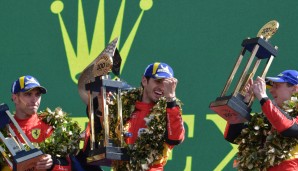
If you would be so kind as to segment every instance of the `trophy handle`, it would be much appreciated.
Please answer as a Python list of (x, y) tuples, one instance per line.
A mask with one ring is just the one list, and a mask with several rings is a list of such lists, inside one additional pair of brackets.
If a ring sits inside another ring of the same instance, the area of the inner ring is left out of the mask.
[(221, 94), (220, 97), (221, 97), (225, 96), (232, 82), (232, 80), (233, 80), (236, 73), (243, 59), (244, 53), (245, 55), (246, 49), (244, 48), (243, 47), (238, 58), (230, 75)]
[(267, 62), (267, 63), (265, 67), (261, 76), (264, 80), (265, 78), (265, 77), (271, 65), (274, 58), (275, 57), (271, 55)]
[(121, 94), (121, 90), (122, 89), (118, 88), (117, 98), (118, 106), (118, 117), (119, 117), (118, 119), (120, 123), (120, 143), (122, 148), (123, 146), (124, 141), (123, 136), (123, 131), (124, 133), (123, 128), (123, 122), (122, 111), (122, 107)]
[(22, 142), (17, 138), (16, 139), (16, 135), (12, 128), (8, 125), (8, 128), (10, 133), (12, 137), (15, 141), (18, 141), (18, 143), (20, 147), (20, 148), (25, 149), (25, 148)]
[(259, 48), (259, 46), (260, 45), (256, 44), (252, 52), (250, 57), (244, 70), (243, 71), (243, 72), (234, 91), (233, 96), (236, 96), (239, 91), (241, 84), (241, 82), (242, 84), (244, 80), (250, 67), (252, 62), (253, 62), (254, 57), (255, 57), (257, 52)]
[(88, 92), (89, 106), (88, 104), (89, 110), (90, 126), (91, 127), (90, 140), (90, 148), (92, 151), (95, 147), (95, 137), (94, 122), (94, 113), (93, 106), (94, 108), (93, 103), (92, 90), (89, 90)]
[(106, 100), (107, 99), (106, 88), (107, 87), (103, 86), (101, 87), (102, 99), (103, 110), (104, 122), (104, 146), (108, 146), (109, 144), (109, 123), (108, 119), (109, 113), (108, 106)]

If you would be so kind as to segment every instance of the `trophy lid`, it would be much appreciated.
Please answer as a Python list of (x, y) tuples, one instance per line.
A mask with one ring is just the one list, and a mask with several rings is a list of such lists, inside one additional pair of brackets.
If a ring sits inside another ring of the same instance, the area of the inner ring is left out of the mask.
[[(84, 69), (80, 75), (78, 82), (78, 88), (79, 94), (84, 103), (88, 104), (88, 91), (86, 91), (85, 85), (88, 83), (93, 82), (95, 81), (95, 77), (108, 75), (111, 71), (117, 76), (119, 75), (120, 71), (121, 61), (121, 57), (116, 47), (119, 39), (115, 38), (112, 42), (108, 44), (106, 48)], [(91, 94), (94, 98), (96, 96), (95, 92)]]
[(279, 27), (279, 23), (275, 20), (271, 20), (273, 21), (270, 21), (263, 26), (259, 31), (257, 35), (257, 37), (262, 37), (266, 40), (268, 40), (275, 34)]

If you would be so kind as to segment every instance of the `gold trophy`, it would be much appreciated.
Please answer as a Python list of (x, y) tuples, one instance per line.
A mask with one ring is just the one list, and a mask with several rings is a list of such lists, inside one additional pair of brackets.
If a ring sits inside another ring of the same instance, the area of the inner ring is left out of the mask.
[[(119, 53), (116, 47), (117, 46), (118, 38), (114, 39), (104, 50), (82, 73), (79, 79), (79, 93), (84, 102), (88, 104), (90, 124), (90, 150), (87, 159), (87, 163), (94, 165), (103, 165), (110, 166), (113, 159), (114, 160), (129, 160), (126, 149), (122, 146), (124, 141), (123, 132), (122, 109), (121, 94), (121, 90), (128, 85), (124, 82), (120, 81), (120, 79), (112, 80), (109, 74), (112, 71), (117, 77), (120, 72), (121, 58)], [(120, 139), (121, 145), (117, 146), (109, 137), (109, 132), (114, 130), (109, 130), (109, 114), (107, 98), (107, 92), (113, 92), (117, 94), (118, 111), (119, 127), (121, 134)], [(97, 143), (95, 139), (95, 133), (99, 130), (95, 130), (94, 121), (95, 120), (93, 108), (93, 98), (96, 98), (100, 92), (102, 99), (102, 107), (101, 105), (103, 119), (104, 139)]]
[[(42, 156), (43, 158), (43, 152), (38, 149), (34, 147), (20, 127), (10, 112), (8, 106), (5, 104), (0, 104), (0, 128), (1, 130), (0, 135), (1, 141), (5, 144), (3, 145), (6, 147), (0, 146), (0, 151), (8, 165), (12, 168), (13, 168), (13, 171), (33, 171), (37, 170), (35, 167), (37, 162), (39, 161)], [(9, 124), (12, 123), (18, 131), (17, 134), (21, 136), (25, 145), (22, 142), (16, 135), (16, 131), (15, 133)], [(27, 145), (27, 147), (24, 146)]]
[[(277, 54), (277, 46), (273, 47), (268, 41), (276, 32), (280, 24), (277, 21), (273, 20), (264, 25), (259, 31), (256, 38), (248, 38), (244, 40), (241, 45), (243, 47), (231, 73), (220, 96), (216, 98), (216, 100), (210, 103), (209, 108), (218, 114), (228, 122), (231, 124), (242, 123), (250, 120), (251, 115), (250, 115), (252, 103), (254, 98), (253, 96), (246, 102), (244, 102), (245, 90), (245, 86), (250, 78), (253, 78), (262, 60), (266, 60), (266, 64), (261, 74), (262, 79), (263, 77), (264, 79), (274, 58)], [(230, 95), (226, 95), (228, 91), (240, 65), (244, 56), (247, 51), (251, 52), (250, 56), (240, 76), (238, 83), (236, 83), (236, 87)], [(250, 68), (253, 62), (255, 61), (254, 65), (252, 69)]]

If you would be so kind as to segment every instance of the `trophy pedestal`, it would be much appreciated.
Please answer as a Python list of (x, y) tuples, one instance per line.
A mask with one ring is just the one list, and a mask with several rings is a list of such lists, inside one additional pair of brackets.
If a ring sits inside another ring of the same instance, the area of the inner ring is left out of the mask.
[(24, 150), (17, 153), (16, 154), (13, 158), (14, 159), (13, 166), (13, 171), (32, 171), (36, 170), (35, 167), (36, 167), (36, 163), (43, 157), (43, 152), (37, 149), (33, 149), (29, 151), (24, 151)]
[(89, 151), (89, 157), (87, 157), (87, 163), (91, 165), (92, 165), (111, 166), (112, 162), (112, 160), (118, 160), (127, 161), (129, 160), (129, 156), (127, 154), (127, 148), (108, 146), (110, 147), (101, 147), (97, 149)]
[[(128, 88), (119, 78), (112, 80), (109, 74), (112, 70), (113, 74), (118, 77), (120, 73), (121, 63), (121, 57), (117, 49), (118, 38), (116, 38), (106, 47), (94, 61), (85, 68), (80, 76), (78, 86), (79, 84), (79, 91), (80, 95), (84, 101), (88, 104), (88, 114), (90, 121), (90, 136), (87, 138), (90, 138), (90, 147), (86, 146), (89, 151), (86, 151), (87, 156), (87, 163), (91, 165), (111, 166), (112, 162), (117, 160), (124, 161), (128, 161), (129, 157), (127, 153), (127, 149), (120, 146), (120, 144), (124, 144), (123, 135), (122, 105), (121, 98), (121, 91)], [(110, 131), (114, 132), (117, 130), (110, 130), (110, 125), (109, 102), (114, 100), (118, 101), (117, 102), (117, 111), (115, 111), (114, 115), (117, 115), (117, 120), (120, 136), (118, 137), (119, 143), (113, 143), (113, 138), (110, 137)], [(103, 103), (100, 104), (102, 114), (102, 118), (100, 121), (104, 130), (96, 130), (95, 123), (95, 119), (93, 99), (96, 98)], [(103, 131), (103, 135), (102, 139), (97, 142), (95, 136), (99, 131)], [(109, 94), (114, 92), (114, 95)], [(101, 98), (97, 95), (99, 94)]]
[(249, 121), (251, 117), (250, 112), (251, 112), (251, 108), (244, 103), (243, 100), (243, 96), (239, 94), (236, 96), (232, 96), (218, 97), (213, 103), (212, 101), (209, 107), (210, 107), (210, 109), (214, 111), (224, 119), (228, 121), (231, 124), (243, 123)]

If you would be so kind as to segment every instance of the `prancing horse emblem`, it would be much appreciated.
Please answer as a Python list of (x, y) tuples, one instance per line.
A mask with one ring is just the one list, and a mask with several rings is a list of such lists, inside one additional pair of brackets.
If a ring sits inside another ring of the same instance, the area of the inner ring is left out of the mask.
[(33, 131), (31, 132), (32, 136), (34, 139), (38, 139), (40, 135), (41, 130), (37, 128), (31, 130)]

